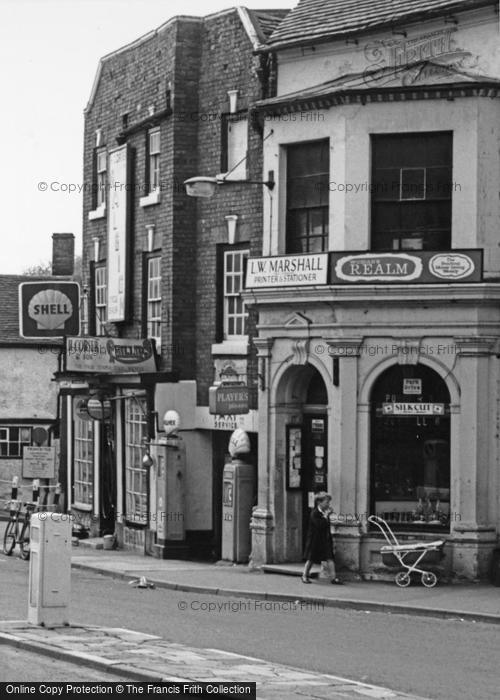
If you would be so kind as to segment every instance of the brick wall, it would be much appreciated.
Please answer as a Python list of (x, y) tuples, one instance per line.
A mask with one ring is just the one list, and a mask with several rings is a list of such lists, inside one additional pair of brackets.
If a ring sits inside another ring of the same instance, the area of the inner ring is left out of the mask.
[[(235, 11), (205, 20), (202, 47), (202, 71), (200, 75), (199, 124), (198, 143), (199, 157), (197, 170), (191, 174), (213, 175), (221, 171), (222, 114), (229, 112), (228, 90), (238, 89), (238, 110), (245, 109), (262, 96), (258, 74), (260, 59), (252, 54), (252, 45)], [(214, 198), (195, 200), (198, 211), (197, 234), (197, 277), (196, 306), (198, 404), (208, 404), (208, 387), (213, 383), (214, 373), (211, 345), (216, 342), (215, 316), (217, 311), (216, 266), (216, 246), (227, 242), (226, 214), (238, 214), (238, 242), (248, 242), (252, 256), (261, 254), (262, 210), (263, 186), (230, 185), (220, 189)], [(262, 179), (262, 141), (260, 133), (249, 123), (247, 173), (249, 179)], [(255, 379), (255, 363), (252, 359), (249, 364), (249, 380)], [(250, 336), (255, 334), (255, 320), (251, 317), (249, 327)]]
[[(234, 185), (221, 189), (212, 200), (198, 200), (187, 197), (182, 182), (196, 174), (216, 175), (221, 169), (222, 115), (229, 111), (228, 90), (239, 89), (238, 109), (245, 109), (262, 96), (260, 80), (261, 59), (253, 55), (253, 48), (235, 10), (201, 19), (175, 19), (156, 32), (103, 60), (100, 78), (94, 98), (85, 115), (84, 152), (84, 181), (89, 184), (84, 193), (83, 286), (90, 290), (89, 265), (93, 258), (94, 236), (99, 240), (101, 261), (106, 259), (107, 218), (87, 220), (95, 201), (92, 191), (96, 130), (101, 129), (102, 147), (115, 148), (121, 136), (129, 144), (133, 162), (131, 247), (132, 263), (129, 283), (131, 302), (129, 323), (108, 325), (110, 334), (126, 337), (140, 337), (143, 333), (143, 267), (147, 236), (146, 225), (154, 224), (162, 255), (162, 370), (177, 371), (181, 379), (198, 378), (198, 403), (208, 404), (208, 387), (213, 383), (214, 373), (211, 346), (216, 340), (217, 289), (216, 284), (216, 245), (227, 242), (226, 214), (238, 214), (238, 241), (248, 243), (253, 256), (261, 253), (261, 226), (263, 187)], [(148, 116), (150, 106), (154, 106), (156, 114), (171, 105), (173, 113), (161, 119), (161, 203), (141, 208), (138, 201), (144, 194), (147, 124), (137, 128)], [(262, 180), (262, 141), (260, 132), (249, 121), (248, 178)], [(255, 380), (255, 358), (252, 350), (249, 366), (249, 379)], [(255, 318), (250, 318), (250, 335), (255, 333)]]

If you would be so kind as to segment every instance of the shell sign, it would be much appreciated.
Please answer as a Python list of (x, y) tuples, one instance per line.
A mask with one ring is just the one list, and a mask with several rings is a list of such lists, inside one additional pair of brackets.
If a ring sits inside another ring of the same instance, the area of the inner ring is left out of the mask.
[(79, 316), (79, 285), (74, 282), (54, 282), (47, 281), (23, 283), (19, 284), (19, 316), (20, 336), (24, 338), (43, 338), (60, 337), (68, 335), (78, 335), (80, 331)]

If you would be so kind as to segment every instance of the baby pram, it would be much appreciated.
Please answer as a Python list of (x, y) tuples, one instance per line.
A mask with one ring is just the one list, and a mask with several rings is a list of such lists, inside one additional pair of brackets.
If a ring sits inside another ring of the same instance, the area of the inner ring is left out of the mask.
[(437, 582), (437, 577), (434, 572), (418, 568), (421, 561), (431, 552), (437, 553), (439, 558), (443, 557), (442, 548), (444, 544), (444, 540), (437, 540), (430, 542), (420, 542), (400, 544), (387, 522), (383, 519), (373, 515), (368, 517), (368, 521), (377, 526), (381, 531), (389, 545), (381, 546), (382, 559), (395, 559), (395, 563), (405, 568), (405, 571), (400, 571), (396, 574), (395, 579), (396, 584), (401, 587), (407, 587), (411, 582), (411, 574), (414, 572), (421, 574), (421, 581), (424, 586), (429, 587), (435, 586)]

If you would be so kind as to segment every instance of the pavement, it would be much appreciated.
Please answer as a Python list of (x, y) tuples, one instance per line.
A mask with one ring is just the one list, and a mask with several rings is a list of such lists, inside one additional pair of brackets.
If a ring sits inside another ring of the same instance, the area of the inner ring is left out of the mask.
[[(416, 582), (407, 588), (398, 588), (395, 583), (349, 581), (343, 586), (334, 586), (318, 578), (310, 585), (304, 585), (299, 576), (248, 570), (247, 566), (155, 559), (130, 551), (97, 549), (99, 543), (80, 540), (80, 546), (72, 548), (72, 567), (136, 582), (142, 580), (143, 585), (243, 599), (261, 600), (267, 606), (277, 601), (291, 605), (321, 605), (346, 609), (380, 611), (394, 614), (419, 615), (500, 624), (500, 589), (487, 584), (443, 585), (429, 589)], [(335, 676), (307, 671), (220, 650), (195, 648), (169, 642), (155, 636), (124, 629), (77, 625), (49, 628), (29, 624), (25, 621), (0, 621), (0, 642), (102, 670), (127, 679), (145, 682), (166, 681), (212, 682), (217, 681), (256, 682), (258, 700), (302, 700), (309, 698), (336, 700), (342, 698), (417, 699), (413, 696)], [(299, 573), (299, 565), (283, 568), (288, 574)]]

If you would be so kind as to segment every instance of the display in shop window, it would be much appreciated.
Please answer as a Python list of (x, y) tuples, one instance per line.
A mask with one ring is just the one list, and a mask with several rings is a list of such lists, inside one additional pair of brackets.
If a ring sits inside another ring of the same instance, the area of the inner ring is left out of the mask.
[(300, 489), (302, 485), (302, 426), (296, 425), (287, 425), (287, 489)]

